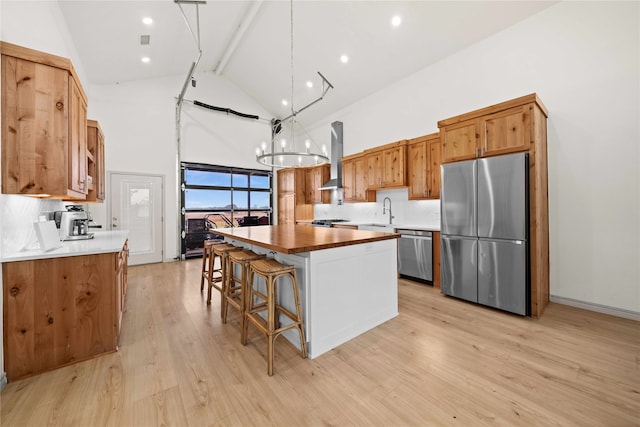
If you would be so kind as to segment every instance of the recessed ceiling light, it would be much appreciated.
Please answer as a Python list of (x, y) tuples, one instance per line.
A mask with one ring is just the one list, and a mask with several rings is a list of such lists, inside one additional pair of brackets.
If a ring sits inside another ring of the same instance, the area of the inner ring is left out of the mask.
[(284, 99), (282, 101), (282, 105), (285, 106), (289, 105), (288, 104), (288, 101)]
[(400, 16), (397, 15), (393, 17), (391, 21), (392, 26), (397, 27), (401, 24), (402, 20)]
[(148, 63), (150, 62), (150, 58), (145, 56), (146, 57), (142, 57), (141, 60), (144, 63)]
[(306, 85), (308, 88), (312, 88), (313, 86), (313, 82), (309, 81), (308, 82), (307, 80)]
[(347, 63), (349, 59), (347, 55), (341, 55), (340, 59), (342, 63)]
[(151, 25), (153, 23), (153, 19), (149, 17), (144, 17), (142, 20), (142, 22), (146, 25)]

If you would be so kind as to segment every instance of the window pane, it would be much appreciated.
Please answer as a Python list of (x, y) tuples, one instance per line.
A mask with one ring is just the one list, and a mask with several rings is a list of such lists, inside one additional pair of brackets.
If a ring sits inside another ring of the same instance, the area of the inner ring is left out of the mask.
[(185, 183), (188, 185), (197, 185), (220, 186), (228, 187), (231, 186), (231, 174), (224, 172), (218, 172), (194, 170), (187, 169), (185, 172)]
[(233, 200), (234, 208), (237, 209), (248, 209), (248, 192), (246, 191), (241, 191), (235, 190), (233, 193)]
[(185, 209), (229, 209), (231, 202), (231, 192), (227, 190), (211, 190), (187, 189), (185, 192)]
[(233, 186), (236, 187), (242, 187), (244, 188), (248, 187), (248, 175), (244, 174), (239, 174), (235, 173), (237, 174), (233, 174)]
[(251, 175), (250, 179), (251, 187), (252, 188), (259, 188), (266, 189), (270, 188), (269, 182), (269, 178), (268, 176), (260, 175)]
[(251, 205), (251, 209), (269, 209), (270, 205), (270, 192), (264, 192), (252, 191), (250, 194), (251, 199), (250, 203)]

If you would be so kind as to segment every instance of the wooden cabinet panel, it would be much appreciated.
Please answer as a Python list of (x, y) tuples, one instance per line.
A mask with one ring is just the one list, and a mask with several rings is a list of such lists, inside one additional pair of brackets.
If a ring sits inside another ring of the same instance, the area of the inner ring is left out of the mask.
[(481, 126), (484, 130), (481, 151), (481, 156), (499, 155), (508, 153), (525, 151), (529, 150), (530, 141), (525, 129), (528, 127), (529, 113), (530, 106), (521, 106), (487, 116), (489, 117), (481, 119)]
[(68, 74), (65, 70), (3, 55), (2, 64), (2, 192), (6, 194), (67, 194), (67, 146), (69, 127), (69, 99)]
[(318, 189), (330, 179), (330, 164), (324, 164), (322, 165), (310, 167), (305, 169), (305, 202), (309, 204), (330, 203), (331, 195), (330, 191), (323, 191)]
[(478, 129), (478, 121), (474, 119), (449, 126), (441, 130), (442, 140), (442, 158), (443, 162), (447, 162), (472, 159), (476, 157), (479, 136)]
[(70, 113), (70, 132), (68, 161), (70, 189), (84, 195), (88, 193), (87, 172), (87, 106), (77, 83), (73, 77), (69, 76), (69, 85), (71, 106)]
[(440, 137), (438, 133), (434, 133), (410, 140), (407, 146), (407, 174), (408, 196), (408, 200), (431, 199), (438, 199), (440, 195)]
[(278, 197), (278, 224), (295, 224), (295, 194), (291, 193), (292, 194), (285, 194)]
[(405, 160), (406, 146), (401, 146), (390, 149), (384, 151), (383, 176), (383, 187), (393, 187), (406, 185), (406, 171)]
[(367, 165), (368, 189), (373, 189), (396, 188), (406, 186), (406, 145), (407, 141), (403, 140), (369, 150), (365, 150)]
[(8, 379), (13, 380), (89, 358), (98, 354), (115, 350), (117, 335), (115, 314), (114, 271), (114, 258), (117, 254), (104, 254), (3, 263), (3, 291), (5, 367)]
[(376, 195), (375, 191), (368, 191), (368, 178), (367, 157), (361, 153), (359, 154), (343, 157), (342, 161), (343, 166), (342, 175), (343, 197), (345, 202), (376, 202)]
[(86, 151), (86, 118), (87, 104), (86, 97), (69, 60), (0, 41), (0, 49), (2, 53), (2, 192), (6, 194), (47, 195), (52, 197), (84, 199), (87, 190), (86, 175), (87, 160)]
[(427, 142), (427, 157), (428, 161), (427, 168), (427, 198), (432, 199), (440, 199), (441, 175), (441, 143), (439, 137)]
[(87, 120), (87, 155), (88, 159), (87, 172), (87, 176), (92, 178), (92, 182), (88, 187), (88, 191), (86, 201), (97, 202), (103, 202), (105, 198), (105, 182), (104, 155), (104, 137), (98, 122), (93, 120)]

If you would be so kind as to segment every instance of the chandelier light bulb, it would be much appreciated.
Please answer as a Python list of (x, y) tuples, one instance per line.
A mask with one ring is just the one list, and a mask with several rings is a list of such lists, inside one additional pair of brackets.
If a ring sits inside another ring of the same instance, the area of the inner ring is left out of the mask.
[(321, 148), (322, 149), (322, 153), (325, 155), (327, 155), (327, 149), (325, 144), (323, 144)]
[(263, 141), (261, 144), (262, 154), (264, 154), (266, 150), (266, 146), (267, 146), (266, 142)]
[(283, 153), (285, 151), (286, 143), (286, 139), (282, 138), (284, 139), (281, 139), (281, 145)]
[[(259, 156), (261, 154), (261, 151), (259, 147), (257, 147), (255, 151), (256, 152), (256, 156)], [(264, 152), (264, 151), (262, 152), (263, 154)]]
[(308, 140), (305, 140), (305, 145), (307, 153), (310, 151), (310, 140), (306, 139)]

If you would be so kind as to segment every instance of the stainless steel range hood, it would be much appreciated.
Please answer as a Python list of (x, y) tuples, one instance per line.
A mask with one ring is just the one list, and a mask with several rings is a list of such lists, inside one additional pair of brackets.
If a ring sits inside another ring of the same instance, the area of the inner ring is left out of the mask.
[(331, 157), (330, 178), (319, 190), (330, 190), (342, 188), (342, 167), (343, 145), (343, 123), (339, 121), (331, 122)]

